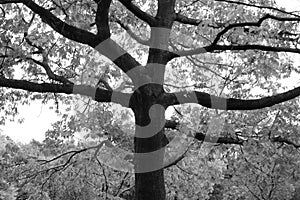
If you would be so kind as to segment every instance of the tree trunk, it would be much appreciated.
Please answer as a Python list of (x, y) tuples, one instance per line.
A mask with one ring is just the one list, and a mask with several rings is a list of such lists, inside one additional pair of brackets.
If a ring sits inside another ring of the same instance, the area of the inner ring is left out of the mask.
[[(156, 98), (149, 94), (149, 88), (154, 88), (154, 85), (146, 85), (145, 87), (141, 88), (142, 94), (133, 95), (133, 103), (132, 103), (135, 116), (136, 129), (134, 141), (135, 150), (135, 154), (134, 158), (135, 162), (135, 200), (165, 200), (166, 196), (164, 181), (163, 163), (164, 157), (163, 141), (164, 131), (163, 125), (165, 117), (164, 110), (158, 106), (154, 105)], [(147, 94), (143, 93), (148, 90)]]
[(130, 106), (133, 110), (135, 117), (136, 128), (134, 141), (135, 151), (135, 200), (166, 200), (166, 194), (164, 182), (164, 174), (163, 169), (164, 165), (164, 149), (163, 145), (165, 118), (165, 111), (166, 107), (163, 107), (158, 103), (161, 96), (165, 93), (163, 89), (165, 71), (165, 67), (168, 61), (167, 57), (168, 53), (168, 44), (170, 36), (170, 32), (174, 19), (173, 17), (175, 4), (175, 0), (170, 0), (166, 1), (158, 1), (157, 22), (156, 26), (151, 26), (150, 46), (147, 64), (144, 68), (141, 68), (142, 73), (140, 73), (141, 77), (137, 78), (135, 81), (137, 89), (132, 97)]
[(147, 173), (136, 173), (135, 175), (136, 181), (135, 179), (136, 188), (135, 199), (138, 200), (165, 200), (166, 196), (164, 181), (163, 169)]

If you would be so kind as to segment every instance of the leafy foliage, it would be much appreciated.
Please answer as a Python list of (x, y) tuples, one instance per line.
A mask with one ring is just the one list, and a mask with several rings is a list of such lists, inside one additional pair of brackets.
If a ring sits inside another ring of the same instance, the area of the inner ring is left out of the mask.
[[(0, 86), (28, 90), (24, 91), (1, 88), (0, 107), (0, 124), (17, 116), (17, 106), (40, 98), (63, 115), (61, 120), (57, 122), (47, 131), (43, 142), (33, 141), (29, 144), (17, 144), (4, 135), (0, 135), (0, 199), (67, 199), (132, 199), (137, 188), (133, 179), (134, 161), (132, 153), (138, 148), (133, 142), (138, 109), (131, 110), (113, 104), (111, 96), (116, 92), (126, 95), (134, 91), (137, 96), (146, 92), (137, 92), (133, 75), (124, 73), (139, 63), (143, 65), (138, 75), (153, 78), (144, 66), (152, 60), (163, 60), (166, 70), (164, 77), (164, 90), (156, 97), (149, 95), (146, 100), (164, 97), (164, 106), (171, 108), (173, 127), (166, 127), (164, 144), (168, 144), (165, 154), (165, 178), (167, 199), (226, 199), (230, 200), (251, 199), (279, 200), (297, 198), (299, 190), (299, 100), (294, 98), (299, 95), (299, 87), (286, 93), (276, 95), (283, 87), (282, 80), (298, 75), (299, 70), (293, 53), (299, 53), (299, 16), (297, 12), (290, 13), (278, 7), (274, 1), (230, 1), (224, 0), (174, 1), (174, 9), (170, 9), (171, 2), (139, 0), (131, 1), (120, 0), (116, 1), (36, 0), (23, 0), (12, 2), (0, 0), (2, 18), (0, 20)], [(172, 25), (167, 51), (160, 51), (149, 48), (155, 34), (149, 34), (154, 26), (170, 29)], [(97, 52), (99, 42), (111, 38), (117, 43), (117, 49), (106, 49), (118, 52), (122, 48), (128, 53), (115, 60), (109, 60)], [(93, 96), (93, 101), (88, 97), (65, 95), (73, 92), (74, 86), (92, 86), (98, 98), (106, 98), (105, 103)], [(227, 106), (224, 111), (212, 110), (212, 97), (231, 97), (226, 100)], [(202, 106), (190, 104), (187, 94), (199, 94), (196, 102)], [(252, 111), (228, 111), (238, 104), (239, 110), (258, 108), (263, 109)], [(182, 94), (184, 101), (177, 103), (171, 103), (179, 101), (175, 94)], [(205, 96), (209, 96), (209, 104), (205, 103)], [(148, 189), (164, 187), (152, 185)], [(255, 101), (243, 99), (261, 98)], [(262, 98), (267, 95), (274, 95), (269, 98)]]

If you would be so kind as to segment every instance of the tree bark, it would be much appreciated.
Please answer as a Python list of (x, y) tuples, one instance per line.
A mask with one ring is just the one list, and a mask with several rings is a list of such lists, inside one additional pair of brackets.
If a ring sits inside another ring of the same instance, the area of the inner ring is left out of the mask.
[(149, 95), (148, 91), (160, 86), (156, 85), (147, 85), (144, 86), (134, 94), (132, 104), (135, 117), (136, 128), (134, 141), (135, 153), (134, 159), (135, 163), (135, 200), (165, 200), (166, 196), (164, 181), (163, 163), (164, 159), (163, 137), (164, 135), (164, 117), (165, 119), (164, 109), (154, 106), (156, 97)]

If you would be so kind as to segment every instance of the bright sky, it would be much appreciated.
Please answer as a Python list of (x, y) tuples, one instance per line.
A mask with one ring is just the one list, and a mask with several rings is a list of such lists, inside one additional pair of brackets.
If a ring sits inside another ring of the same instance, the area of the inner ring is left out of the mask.
[[(0, 126), (0, 128), (3, 132), (5, 134), (9, 136), (14, 140), (19, 142), (26, 143), (33, 139), (40, 141), (44, 140), (44, 134), (47, 130), (51, 128), (51, 124), (58, 120), (59, 116), (55, 112), (55, 110), (48, 110), (49, 105), (43, 105), (40, 101), (36, 101), (29, 106), (21, 106), (18, 108), (20, 113), (19, 117), (25, 118), (25, 121), (21, 124), (14, 122), (7, 122), (5, 126)], [(277, 0), (278, 4), (283, 7), (286, 7), (288, 11), (300, 10), (300, 0)]]
[(287, 11), (295, 11), (300, 9), (300, 0), (276, 0), (278, 5), (282, 7), (285, 7)]
[(19, 114), (18, 118), (23, 118), (25, 119), (24, 123), (12, 122), (7, 122), (5, 126), (0, 127), (5, 135), (9, 135), (12, 139), (18, 142), (27, 143), (34, 139), (40, 141), (44, 140), (44, 134), (47, 130), (51, 128), (51, 123), (58, 121), (59, 117), (55, 112), (55, 110), (50, 110), (48, 105), (42, 104), (41, 101), (36, 101), (31, 103), (31, 105), (18, 106)]

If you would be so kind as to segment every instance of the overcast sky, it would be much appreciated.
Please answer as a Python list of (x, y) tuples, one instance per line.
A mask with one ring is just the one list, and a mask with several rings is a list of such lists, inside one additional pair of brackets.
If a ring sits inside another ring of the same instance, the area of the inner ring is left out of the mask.
[(295, 11), (300, 9), (300, 0), (276, 0), (279, 6), (285, 7), (287, 11)]
[(0, 127), (5, 135), (9, 135), (13, 140), (24, 143), (27, 143), (34, 138), (35, 140), (42, 141), (44, 138), (44, 134), (47, 130), (51, 128), (51, 123), (53, 123), (59, 119), (59, 116), (55, 112), (55, 110), (50, 110), (49, 105), (45, 105), (41, 104), (41, 101), (35, 101), (29, 106), (21, 106), (17, 109), (19, 109), (19, 116), (24, 118), (26, 120), (22, 124), (15, 122), (7, 122), (5, 126)]

